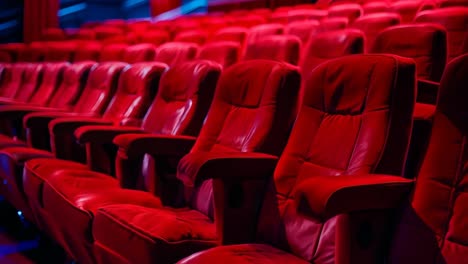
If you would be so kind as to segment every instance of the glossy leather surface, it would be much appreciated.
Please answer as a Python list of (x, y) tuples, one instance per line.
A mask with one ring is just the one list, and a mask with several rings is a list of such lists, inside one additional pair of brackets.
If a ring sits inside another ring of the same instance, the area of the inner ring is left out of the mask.
[(52, 98), (59, 87), (60, 86), (64, 76), (63, 75), (64, 71), (70, 67), (72, 67), (67, 63), (45, 63), (44, 66), (44, 71), (41, 83), (38, 89), (34, 93), (28, 102), (31, 104), (44, 106), (49, 104), (49, 100)]
[(245, 49), (245, 53), (242, 60), (263, 59), (273, 60), (285, 62), (295, 65), (298, 64), (301, 47), (301, 42), (299, 38), (295, 36), (278, 35), (278, 36), (272, 35), (274, 36), (266, 36), (254, 42), (248, 43)]
[(363, 11), (362, 12), (362, 8), (359, 4), (351, 3), (342, 3), (344, 4), (339, 4), (333, 5), (328, 8), (328, 16), (331, 17), (344, 17), (348, 19), (349, 23), (353, 23), (356, 19), (362, 15)]
[(157, 61), (165, 63), (171, 67), (180, 63), (192, 60), (195, 58), (198, 52), (198, 45), (193, 43), (174, 42), (170, 42), (162, 45), (158, 47), (156, 54), (155, 61)]
[[(410, 1), (398, 1), (390, 4), (390, 10), (394, 12), (399, 13), (402, 19), (401, 23), (411, 23), (418, 12), (420, 10), (421, 10), (424, 5), (422, 1), (412, 0)], [(434, 5), (432, 3), (428, 1), (428, 5), (430, 6)], [(423, 8), (427, 8), (429, 7), (425, 7)]]
[(99, 61), (99, 59), (102, 49), (102, 44), (98, 42), (90, 41), (77, 41), (77, 45), (78, 47), (75, 52), (73, 58), (73, 62), (90, 61)]
[(99, 57), (99, 61), (103, 62), (116, 61), (124, 61), (125, 52), (129, 45), (125, 44), (107, 44), (109, 45), (105, 45), (102, 49)]
[(433, 10), (429, 10), (418, 13), (414, 20), (414, 21), (419, 23), (423, 22), (430, 23), (436, 23), (444, 26), (447, 31), (448, 51), (448, 61), (449, 61), (458, 56), (463, 54), (463, 43), (465, 35), (468, 30), (468, 7), (451, 7), (447, 8)]
[(5, 65), (3, 74), (2, 75), (1, 85), (0, 92), (0, 96), (4, 98), (13, 98), (14, 94), (18, 91), (22, 83), (22, 79), (25, 68), (25, 64), (20, 63), (16, 63), (11, 65)]
[(264, 24), (252, 27), (249, 32), (246, 40), (247, 44), (255, 42), (262, 39), (266, 36), (275, 35), (282, 35), (284, 32), (284, 25), (276, 23), (273, 23), (269, 24)]
[(311, 20), (309, 21), (298, 21), (290, 23), (286, 26), (285, 30), (285, 34), (294, 35), (300, 38), (302, 43), (302, 46), (305, 46), (308, 42), (311, 37), (315, 35), (319, 31), (320, 27), (320, 22), (319, 22), (315, 20)]
[(191, 30), (189, 31), (183, 31), (179, 33), (175, 36), (174, 41), (179, 42), (183, 42), (194, 43), (199, 45), (203, 45), (207, 40), (209, 36), (208, 37), (208, 33), (203, 30)]
[(217, 41), (210, 43), (206, 44), (202, 47), (200, 49), (197, 59), (210, 60), (220, 64), (224, 68), (228, 67), (235, 63), (239, 60), (240, 54), (241, 46), (238, 42), (230, 41)]
[(154, 60), (156, 53), (156, 48), (157, 47), (152, 44), (140, 44), (136, 45), (133, 45), (128, 47), (125, 52), (123, 59), (123, 61), (127, 62), (128, 63), (147, 62), (154, 61)]
[(364, 35), (361, 31), (353, 29), (346, 29), (348, 30), (343, 30), (321, 33), (317, 35), (309, 41), (308, 45), (304, 47), (300, 63), (301, 69), (306, 72), (313, 70), (319, 64), (331, 59), (347, 55), (363, 53), (364, 51)]
[(345, 29), (348, 25), (350, 23), (348, 18), (342, 17), (329, 17), (322, 19), (320, 22), (320, 31), (323, 32), (332, 31), (334, 30)]
[(466, 221), (467, 213), (466, 171), (463, 169), (466, 163), (466, 149), (467, 123), (466, 116), (467, 110), (466, 95), (468, 63), (468, 54), (457, 58), (447, 65), (446, 71), (441, 81), (439, 99), (436, 109), (429, 146), (421, 169), (417, 178), (415, 189), (408, 205), (404, 210), (403, 216), (400, 220), (392, 245), (390, 263), (444, 263), (448, 264), (465, 262), (468, 257)]
[(366, 51), (370, 50), (373, 47), (376, 36), (383, 30), (388, 27), (397, 25), (401, 22), (401, 18), (398, 14), (394, 13), (377, 13), (375, 14), (365, 15), (355, 20), (351, 26), (353, 28), (359, 29), (359, 30), (363, 31), (366, 37), (366, 44), (365, 42)]
[(248, 33), (248, 29), (243, 27), (226, 27), (228, 28), (220, 29), (212, 38), (218, 41), (232, 41), (237, 42), (242, 45), (244, 44), (246, 37)]
[(21, 85), (16, 92), (13, 97), (15, 101), (20, 102), (27, 102), (30, 100), (34, 93), (40, 85), (42, 81), (43, 73), (44, 69), (41, 64), (25, 64), (25, 68), (23, 73)]

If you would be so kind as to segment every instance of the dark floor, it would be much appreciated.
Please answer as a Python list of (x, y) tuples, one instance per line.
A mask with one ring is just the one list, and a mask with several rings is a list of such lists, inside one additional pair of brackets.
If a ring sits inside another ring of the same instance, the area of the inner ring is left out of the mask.
[(0, 197), (0, 264), (31, 264), (35, 263), (42, 264), (60, 264), (67, 263), (63, 256), (63, 253), (61, 249), (53, 245), (36, 230), (33, 225), (24, 221), (16, 211)]

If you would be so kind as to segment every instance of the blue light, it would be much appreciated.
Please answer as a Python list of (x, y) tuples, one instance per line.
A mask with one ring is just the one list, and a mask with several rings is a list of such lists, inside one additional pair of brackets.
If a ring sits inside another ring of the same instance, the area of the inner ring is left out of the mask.
[(147, 2), (149, 1), (147, 0), (127, 0), (125, 1), (124, 1), (122, 5), (124, 9), (133, 8), (131, 7), (135, 6), (146, 3)]
[(22, 211), (17, 211), (17, 215), (20, 217), (24, 216), (23, 215)]
[(15, 20), (10, 20), (12, 21), (8, 21), (4, 23), (1, 23), (0, 26), (0, 31), (6, 30), (12, 28), (16, 27), (18, 24), (19, 23)]
[(82, 11), (86, 9), (87, 5), (86, 3), (81, 3), (79, 4), (74, 5), (64, 8), (63, 8), (58, 11), (58, 16), (60, 17), (70, 15), (70, 14)]
[(177, 8), (170, 10), (159, 15), (155, 17), (155, 21), (173, 19), (180, 16), (191, 12), (199, 8), (206, 7), (207, 5), (207, 0), (197, 0), (184, 4)]

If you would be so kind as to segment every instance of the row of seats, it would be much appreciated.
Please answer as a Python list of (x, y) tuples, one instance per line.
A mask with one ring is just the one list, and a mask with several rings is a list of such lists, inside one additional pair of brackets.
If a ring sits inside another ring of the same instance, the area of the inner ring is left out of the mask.
[[(390, 237), (387, 233), (391, 213), (406, 200), (413, 186), (413, 180), (401, 178), (410, 141), (415, 96), (416, 65), (413, 60), (392, 55), (370, 54), (349, 56), (331, 60), (307, 71), (282, 62), (255, 60), (240, 62), (224, 70), (219, 64), (207, 61), (192, 61), (169, 67), (159, 63), (126, 64), (122, 63), (107, 63), (91, 66), (80, 101), (87, 97), (91, 104), (81, 111), (59, 112), (19, 104), (1, 107), (2, 121), (14, 125), (13, 109), (35, 109), (21, 118), (28, 139), (36, 133), (35, 127), (45, 127), (50, 137), (50, 152), (33, 148), (33, 139), (18, 145), (19, 139), (3, 137), (1, 156), (2, 194), (40, 228), (60, 244), (72, 258), (82, 263), (183, 263), (242, 262), (254, 258), (256, 262), (303, 263), (333, 263), (342, 259), (356, 263), (373, 263), (387, 255), (383, 253)], [(439, 257), (449, 263), (460, 263), (465, 257), (463, 221), (466, 210), (463, 206), (463, 176), (456, 171), (465, 162), (459, 155), (463, 148), (465, 105), (463, 93), (467, 84), (468, 54), (452, 61), (446, 69), (441, 83), (428, 152), (412, 196), (394, 233), (389, 258), (392, 263), (429, 262)], [(438, 229), (450, 223), (450, 228), (439, 234)], [(449, 216), (437, 220), (434, 216), (443, 212)]]

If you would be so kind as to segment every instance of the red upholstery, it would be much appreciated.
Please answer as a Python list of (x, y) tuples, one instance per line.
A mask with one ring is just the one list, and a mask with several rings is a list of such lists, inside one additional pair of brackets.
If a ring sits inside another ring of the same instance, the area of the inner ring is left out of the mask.
[[(267, 251), (268, 256), (280, 255), (284, 263), (301, 263), (299, 259), (315, 263), (375, 263), (382, 248), (382, 232), (388, 228), (388, 223), (379, 226), (379, 219), (365, 213), (343, 214), (331, 218), (313, 217), (305, 217), (297, 213), (295, 200), (295, 191), (299, 182), (321, 176), (332, 180), (345, 174), (356, 175), (365, 174), (370, 172), (387, 173), (398, 175), (402, 173), (411, 130), (412, 112), (415, 96), (415, 66), (411, 61), (400, 57), (385, 55), (356, 55), (330, 61), (321, 65), (314, 70), (305, 72), (305, 93), (303, 102), (287, 145), (279, 161), (273, 176), (274, 181), (268, 188), (261, 208), (255, 241), (266, 243), (291, 253), (287, 254), (267, 246), (247, 245), (221, 247), (192, 256), (182, 261), (182, 263), (198, 263), (198, 259), (215, 261), (216, 257), (223, 255), (225, 262), (247, 263), (251, 255), (258, 256), (258, 252)], [(372, 226), (366, 234), (371, 242), (363, 248), (354, 233), (365, 222)], [(234, 229), (239, 232), (233, 220), (227, 230)], [(255, 262), (268, 263), (270, 259), (260, 258)], [(224, 210), (230, 207), (224, 204)], [(107, 214), (111, 211), (104, 208)]]
[(48, 28), (42, 32), (42, 34), (41, 39), (44, 41), (62, 41), (67, 39), (67, 37), (65, 33), (62, 29), (58, 28)]
[(21, 85), (18, 89), (14, 94), (13, 98), (15, 102), (27, 102), (30, 100), (34, 93), (40, 85), (42, 80), (44, 68), (41, 64), (23, 64), (25, 68), (23, 73)]
[(123, 30), (119, 28), (115, 27), (107, 26), (98, 26), (93, 29), (96, 35), (96, 39), (99, 40), (103, 40), (124, 34)]
[(365, 15), (355, 20), (351, 27), (361, 30), (365, 34), (366, 40), (365, 46), (366, 51), (370, 50), (373, 47), (376, 36), (383, 30), (388, 27), (397, 25), (401, 22), (401, 18), (398, 14), (394, 13), (374, 13), (376, 14)]
[(4, 71), (2, 76), (0, 90), (0, 96), (3, 98), (13, 98), (14, 94), (18, 91), (21, 86), (23, 73), (25, 69), (25, 64), (19, 63), (14, 63), (16, 64), (5, 65)]
[(263, 24), (261, 25), (255, 26), (251, 28), (249, 32), (246, 40), (247, 44), (260, 40), (267, 36), (274, 35), (282, 35), (284, 32), (284, 26), (281, 24)]
[(328, 9), (328, 16), (331, 17), (343, 17), (348, 19), (349, 23), (353, 23), (357, 18), (361, 16), (363, 12), (362, 8), (359, 4), (351, 3), (341, 3), (343, 4), (338, 4), (330, 6)]
[(123, 61), (130, 63), (145, 62), (154, 61), (154, 59), (156, 55), (156, 47), (152, 44), (139, 44), (137, 45), (129, 46), (125, 51), (124, 58), (123, 56)]
[(249, 14), (250, 15), (242, 16), (236, 16), (233, 23), (233, 26), (236, 26), (250, 28), (255, 27), (255, 26), (267, 23), (266, 19), (262, 16)]
[(84, 28), (80, 28), (76, 33), (71, 36), (71, 38), (78, 40), (93, 40), (96, 38), (96, 34), (93, 30)]
[(13, 59), (9, 52), (0, 50), (0, 63), (9, 63), (13, 62)]
[(319, 64), (331, 59), (351, 54), (364, 53), (364, 36), (361, 31), (353, 29), (347, 29), (345, 30), (341, 30), (321, 33), (313, 37), (305, 47), (303, 51), (300, 63), (300, 66), (302, 70), (307, 72), (312, 70)]
[(99, 58), (102, 51), (102, 46), (99, 42), (89, 41), (77, 41), (77, 48), (75, 51), (73, 58), (73, 62), (90, 61), (99, 61)]
[(325, 18), (320, 21), (320, 31), (325, 32), (336, 30), (344, 29), (348, 26), (349, 22), (349, 19), (344, 17), (328, 17), (330, 18)]
[[(190, 154), (179, 163), (178, 174), (191, 169), (192, 165), (196, 166), (197, 160), (206, 153), (215, 155), (227, 152), (234, 154), (256, 151), (276, 154), (280, 153), (295, 115), (295, 109), (299, 87), (299, 75), (297, 70), (288, 64), (260, 60), (239, 63), (225, 70), (220, 80), (217, 91), (205, 124)], [(208, 180), (193, 188), (183, 188), (187, 191), (192, 190), (193, 196), (187, 201), (190, 207), (176, 210), (169, 208), (151, 208), (136, 206), (114, 207), (109, 207), (98, 210), (93, 228), (98, 259), (102, 263), (115, 254), (129, 262), (151, 263), (160, 260), (171, 263), (192, 252), (216, 245), (220, 235), (215, 233), (215, 226), (212, 221), (212, 181)], [(134, 234), (133, 246), (129, 249), (127, 243), (123, 244), (129, 233)], [(160, 187), (161, 197), (168, 196), (165, 184)], [(147, 223), (154, 223), (155, 219), (159, 219), (152, 229)], [(120, 249), (125, 246), (128, 250), (123, 251)], [(109, 232), (113, 233), (113, 238), (109, 237)], [(110, 227), (105, 230), (100, 226)], [(159, 179), (157, 183), (164, 184)]]
[(310, 9), (296, 9), (288, 12), (288, 18), (289, 16), (288, 22), (300, 21), (309, 20), (319, 20), (327, 16), (328, 12), (324, 10)]
[(320, 26), (320, 22), (319, 22), (315, 20), (311, 20), (309, 21), (299, 21), (290, 23), (286, 26), (285, 30), (285, 34), (292, 35), (294, 35), (300, 38), (303, 46), (305, 46), (311, 37), (318, 33)]
[(463, 42), (465, 35), (468, 30), (468, 7), (452, 7), (450, 8), (446, 8), (433, 10), (429, 10), (422, 12), (418, 13), (414, 21), (419, 23), (423, 22), (432, 23), (436, 23), (440, 24), (445, 27), (447, 31), (448, 51), (448, 61), (458, 56), (463, 54)]
[(170, 42), (162, 45), (157, 48), (156, 54), (155, 61), (163, 62), (171, 67), (180, 63), (192, 60), (195, 58), (198, 52), (198, 45), (192, 43), (174, 42)]
[(47, 42), (46, 45), (47, 47), (46, 52), (44, 56), (44, 61), (49, 62), (57, 62), (72, 61), (74, 54), (74, 53), (77, 48), (77, 46), (75, 42), (67, 42), (64, 41), (60, 42)]
[(398, 1), (391, 4), (390, 5), (390, 11), (392, 11), (400, 14), (401, 18), (402, 18), (401, 22), (404, 23), (408, 23), (412, 22), (418, 12), (419, 11), (423, 9), (432, 9), (433, 4), (429, 2), (425, 3), (423, 1), (417, 0), (412, 0), (408, 1)]
[(233, 41), (237, 42), (242, 45), (244, 44), (246, 37), (248, 33), (248, 29), (241, 27), (228, 27), (218, 31), (213, 37), (214, 40), (221, 41)]
[(389, 11), (389, 3), (385, 1), (371, 1), (373, 2), (369, 2), (362, 5), (363, 13), (365, 15), (369, 14), (374, 13), (386, 12)]
[(64, 71), (71, 66), (67, 63), (46, 63), (42, 66), (44, 67), (44, 71), (43, 75), (42, 80), (38, 89), (34, 93), (28, 102), (28, 103), (36, 105), (45, 106), (49, 105), (49, 103), (60, 86), (64, 76), (63, 75)]
[(102, 49), (99, 57), (99, 61), (103, 62), (116, 61), (124, 61), (125, 52), (129, 45), (125, 44), (107, 44), (109, 45), (105, 45)]
[(239, 43), (231, 41), (218, 41), (206, 44), (202, 47), (200, 49), (197, 59), (211, 60), (220, 64), (225, 68), (230, 66), (238, 61), (240, 56), (241, 45)]
[(174, 41), (179, 42), (183, 42), (194, 43), (199, 45), (203, 45), (207, 40), (209, 36), (208, 37), (208, 33), (203, 30), (191, 30), (189, 31), (184, 31), (180, 32), (175, 36)]
[(448, 64), (440, 84), (439, 98), (434, 118), (429, 146), (421, 169), (417, 177), (415, 189), (409, 203), (405, 208), (393, 240), (389, 263), (424, 263), (433, 262), (450, 264), (455, 263), (463, 263), (467, 258), (465, 219), (467, 213), (466, 198), (466, 175), (463, 169), (466, 159), (465, 155), (466, 121), (466, 88), (468, 84), (468, 79), (466, 73), (468, 69), (468, 55), (463, 55), (453, 60)]
[(301, 48), (301, 42), (299, 38), (295, 36), (285, 35), (272, 35), (263, 37), (257, 41), (248, 43), (245, 49), (245, 53), (242, 60), (263, 59), (281, 61), (289, 63), (297, 66), (299, 59), (299, 55)]
[(467, 7), (468, 5), (468, 1), (464, 0), (442, 0), (437, 2), (439, 2), (439, 7), (442, 8), (448, 7), (463, 6)]
[[(214, 93), (214, 89), (221, 70), (220, 65), (207, 61), (195, 61), (177, 65), (168, 70), (162, 77), (158, 94), (143, 122), (142, 127), (144, 131), (162, 135), (197, 134), (200, 129)], [(103, 204), (128, 202), (126, 196), (122, 196), (124, 200), (116, 200), (122, 192), (117, 191), (113, 196), (93, 196), (81, 201), (81, 205), (75, 204), (73, 199), (78, 195), (76, 186), (80, 186), (80, 193), (90, 192), (97, 187), (101, 188), (116, 187), (119, 183), (111, 177), (89, 171), (76, 173), (70, 172), (57, 172), (54, 177), (56, 180), (50, 178), (48, 174), (40, 171), (47, 167), (46, 163), (35, 167), (28, 165), (38, 163), (33, 160), (28, 163), (24, 178), (31, 184), (25, 183), (25, 187), (28, 197), (41, 197), (41, 188), (36, 186), (44, 180), (48, 181), (44, 190), (48, 192), (47, 199), (43, 201), (45, 209), (38, 208), (42, 213), (60, 217), (60, 211), (65, 210), (71, 214), (90, 211), (94, 213), (99, 206)], [(87, 220), (79, 219), (74, 223), (58, 224), (71, 236), (81, 238), (74, 241), (61, 242), (70, 246), (72, 254), (80, 260), (84, 259), (88, 260), (92, 257), (89, 248), (93, 241), (83, 237), (83, 233), (90, 228), (88, 216)], [(122, 157), (121, 171), (118, 172), (118, 177), (122, 179), (123, 183), (130, 184), (121, 174), (141, 179), (134, 183), (142, 186), (146, 184), (144, 177), (151, 177), (154, 168), (146, 157), (142, 163), (143, 156), (137, 157)], [(86, 141), (87, 146), (92, 143), (108, 143), (112, 138), (105, 140), (101, 137), (90, 140), (84, 138), (93, 132), (96, 138), (100, 131), (103, 136), (107, 135), (113, 130), (92, 126), (82, 128), (77, 131), (78, 139)], [(95, 166), (96, 161), (87, 162), (94, 169), (102, 169)], [(151, 197), (150, 201), (159, 201), (148, 193), (144, 197)], [(80, 258), (78, 252), (88, 252)], [(134, 138), (139, 135), (129, 134), (128, 138)], [(138, 171), (143, 172), (141, 178), (137, 177)], [(83, 249), (83, 243), (87, 244), (88, 248)], [(54, 222), (50, 222), (50, 226), (54, 226)], [(129, 193), (126, 190), (123, 194)]]
[(152, 44), (158, 46), (164, 43), (169, 42), (170, 38), (170, 36), (168, 32), (163, 30), (152, 30), (150, 31), (146, 31), (142, 32), (139, 34), (140, 42), (143, 43), (147, 43)]

